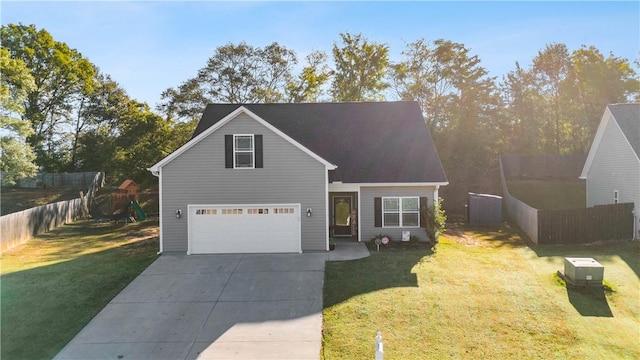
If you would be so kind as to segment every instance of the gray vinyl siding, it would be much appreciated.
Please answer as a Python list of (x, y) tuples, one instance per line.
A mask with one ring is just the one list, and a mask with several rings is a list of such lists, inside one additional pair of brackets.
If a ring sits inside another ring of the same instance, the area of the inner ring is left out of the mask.
[(360, 228), (362, 241), (367, 241), (379, 234), (383, 234), (391, 236), (393, 240), (402, 240), (402, 230), (407, 230), (411, 232), (411, 235), (415, 235), (421, 240), (428, 240), (425, 231), (421, 228), (401, 228), (395, 227), (391, 228), (379, 227), (375, 227), (374, 197), (392, 197), (396, 196), (401, 197), (413, 196), (418, 197), (427, 197), (430, 205), (433, 204), (433, 197), (434, 187), (417, 187), (362, 187), (360, 191), (360, 215), (361, 219)]
[(614, 204), (614, 191), (619, 190), (619, 203), (635, 202), (636, 214), (640, 206), (640, 161), (636, 156), (634, 151), (613, 119), (611, 119), (608, 123), (594, 157), (587, 176), (587, 206)]
[[(161, 169), (162, 183), (162, 229), (163, 251), (186, 253), (188, 244), (187, 235), (188, 215), (187, 204), (250, 204), (299, 203), (301, 208), (301, 234), (303, 251), (322, 251), (327, 249), (326, 228), (326, 170), (324, 165), (247, 115), (242, 114), (224, 125), (167, 164)], [(230, 134), (263, 134), (263, 147), (264, 167), (257, 169), (225, 169), (225, 144), (224, 135)], [(314, 214), (310, 217), (306, 217), (305, 208), (311, 208)], [(182, 210), (182, 217), (178, 220), (175, 215), (177, 209)]]

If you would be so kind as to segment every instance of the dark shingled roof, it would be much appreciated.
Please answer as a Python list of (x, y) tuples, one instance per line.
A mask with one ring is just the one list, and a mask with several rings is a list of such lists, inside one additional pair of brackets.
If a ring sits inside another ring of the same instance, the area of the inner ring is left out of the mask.
[(626, 104), (613, 104), (608, 106), (612, 114), (634, 150), (637, 156), (640, 158), (640, 104), (634, 104), (628, 103)]
[(350, 183), (432, 182), (447, 182), (435, 145), (416, 102), (354, 102), (352, 103), (289, 103), (267, 104), (212, 104), (208, 105), (194, 133), (193, 138), (207, 129), (241, 106), (243, 106), (327, 161), (339, 167), (329, 175), (332, 179)]

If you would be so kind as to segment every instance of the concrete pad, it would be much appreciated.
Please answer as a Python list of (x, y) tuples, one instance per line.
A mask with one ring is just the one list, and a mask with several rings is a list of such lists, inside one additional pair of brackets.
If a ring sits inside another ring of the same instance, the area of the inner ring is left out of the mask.
[(194, 274), (173, 274), (151, 275), (140, 275), (112, 300), (113, 303), (154, 302), (213, 302), (217, 301), (232, 273), (196, 273)]
[(359, 242), (350, 239), (348, 240), (337, 239), (336, 242), (335, 250), (328, 252), (328, 261), (342, 261), (353, 260), (368, 257), (370, 254), (366, 246), (363, 242)]
[(196, 341), (200, 342), (227, 341), (231, 342), (248, 341), (254, 342), (277, 341), (312, 341), (321, 342), (321, 336), (318, 330), (322, 325), (322, 302), (318, 300), (300, 300), (296, 301), (238, 302), (218, 302), (205, 324)]
[(268, 360), (272, 359), (287, 360), (315, 360), (319, 359), (319, 349), (316, 343), (294, 342), (284, 342), (235, 342), (195, 343), (192, 350), (186, 359), (211, 360), (218, 360), (223, 359), (227, 360), (234, 359), (253, 360), (257, 359)]
[(217, 255), (213, 256), (203, 255), (162, 255), (143, 272), (142, 275), (161, 274), (181, 274), (206, 273), (233, 272), (243, 256), (242, 254), (231, 254), (229, 255)]
[(56, 359), (183, 359), (187, 358), (236, 359), (319, 359), (321, 345), (322, 317), (322, 291), (327, 253), (306, 254), (224, 255), (162, 255), (112, 301), (57, 355)]
[(220, 297), (219, 301), (266, 301), (289, 300), (299, 300), (322, 299), (322, 289), (324, 278), (324, 271), (304, 271), (302, 272), (236, 272), (232, 274), (225, 289)]
[(70, 344), (55, 358), (61, 360), (79, 360), (130, 359), (147, 360), (170, 359), (183, 359), (187, 357), (193, 346), (193, 342), (155, 342), (149, 343), (133, 342), (127, 343), (92, 344), (76, 343)]
[(133, 303), (121, 304), (111, 303), (106, 307), (71, 341), (76, 344), (123, 343), (139, 342), (143, 343), (150, 342), (186, 342), (195, 340), (212, 310), (215, 303), (209, 302), (199, 303)]
[(306, 253), (293, 256), (290, 254), (276, 254), (268, 256), (251, 254), (245, 255), (239, 263), (235, 271), (238, 272), (252, 272), (261, 271), (265, 272), (296, 271), (324, 271), (325, 260), (327, 260), (326, 253)]

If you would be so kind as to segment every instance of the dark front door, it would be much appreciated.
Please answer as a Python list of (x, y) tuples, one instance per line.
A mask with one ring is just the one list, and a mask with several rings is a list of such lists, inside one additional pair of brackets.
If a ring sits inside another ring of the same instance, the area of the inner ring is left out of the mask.
[(334, 235), (339, 236), (351, 236), (351, 227), (352, 223), (351, 219), (352, 205), (352, 196), (336, 196), (333, 198), (334, 218)]

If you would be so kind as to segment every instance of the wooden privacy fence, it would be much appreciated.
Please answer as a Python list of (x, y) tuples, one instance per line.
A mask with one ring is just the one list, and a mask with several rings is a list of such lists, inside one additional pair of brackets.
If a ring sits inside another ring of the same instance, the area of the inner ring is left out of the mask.
[(601, 240), (624, 239), (632, 237), (634, 220), (633, 213), (634, 203), (626, 203), (625, 204), (603, 205), (586, 208), (562, 210), (538, 210), (538, 244), (574, 244), (587, 243)]
[[(96, 175), (96, 172), (81, 172), (77, 173), (40, 173), (30, 178), (20, 179), (17, 180), (15, 186), (22, 188), (35, 188), (58, 187), (70, 187), (79, 188), (91, 185)], [(0, 172), (0, 178), (6, 173)]]
[(604, 240), (624, 239), (633, 238), (633, 231), (634, 220), (633, 213), (634, 203), (594, 206), (596, 207), (562, 210), (540, 210), (532, 207), (511, 195), (508, 190), (503, 162), (504, 158), (500, 157), (500, 172), (502, 184), (504, 204), (506, 211), (509, 216), (529, 238), (532, 242), (539, 245), (548, 244), (578, 244)]
[(49, 231), (63, 224), (71, 222), (79, 218), (87, 215), (86, 211), (92, 201), (96, 190), (102, 187), (104, 179), (104, 173), (100, 172), (94, 174), (94, 178), (87, 192), (83, 197), (71, 200), (58, 202), (37, 207), (6, 215), (0, 217), (0, 250), (3, 251), (24, 243), (36, 235)]
[(82, 199), (79, 198), (71, 200), (58, 202), (41, 206), (10, 214), (0, 217), (1, 241), (1, 250), (3, 251), (24, 243), (34, 236), (51, 230), (63, 224), (76, 220), (83, 214), (82, 209)]

